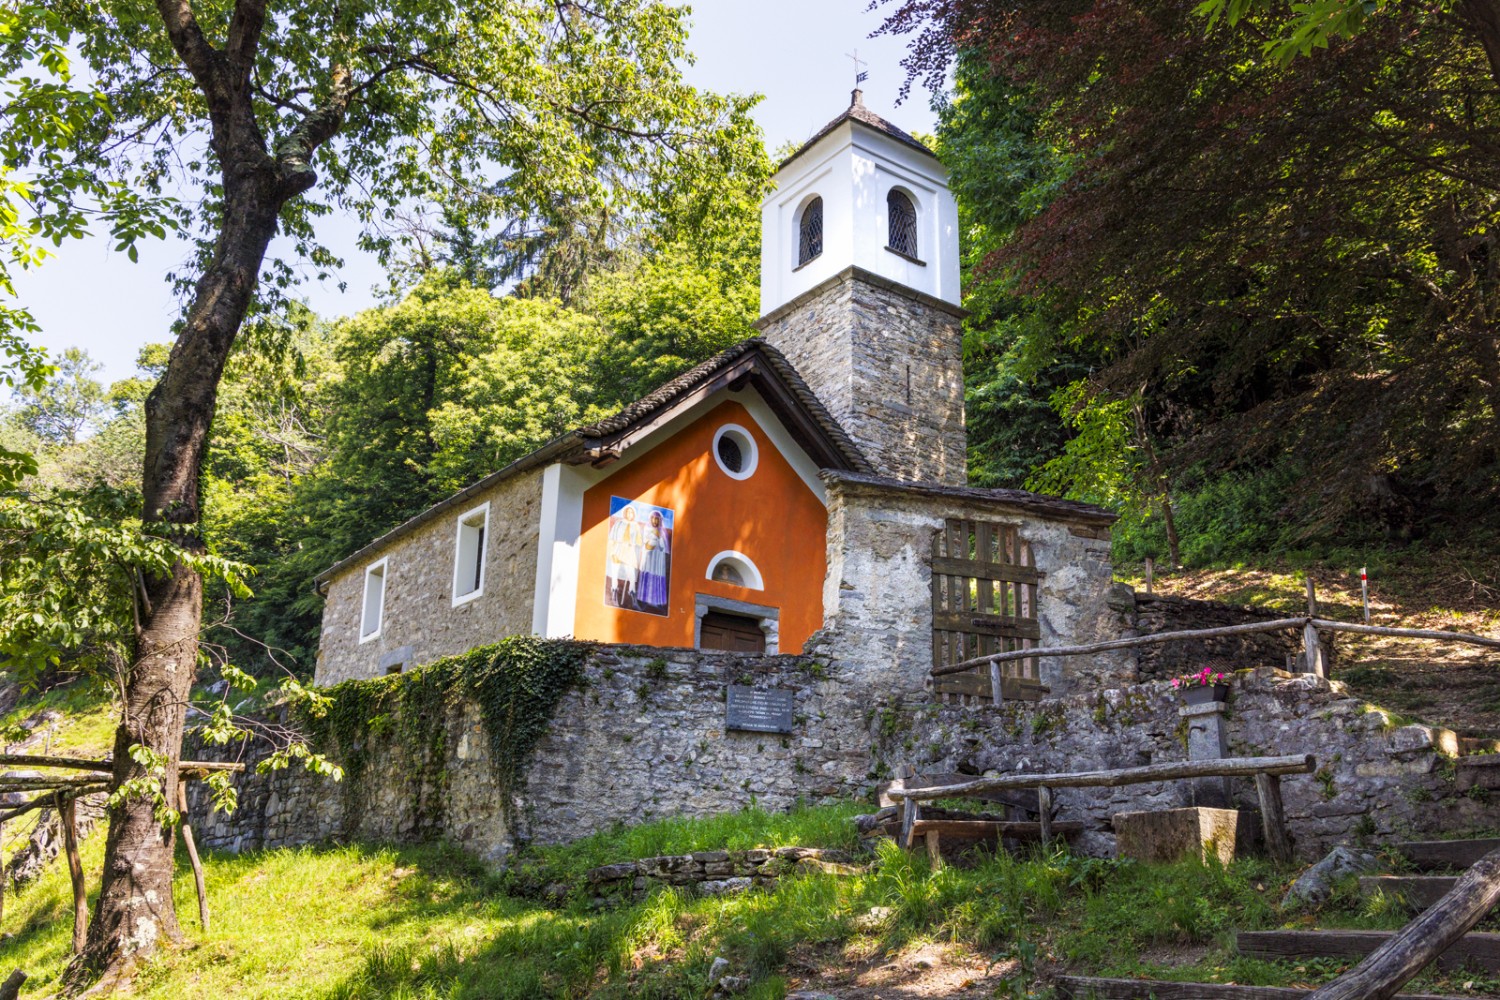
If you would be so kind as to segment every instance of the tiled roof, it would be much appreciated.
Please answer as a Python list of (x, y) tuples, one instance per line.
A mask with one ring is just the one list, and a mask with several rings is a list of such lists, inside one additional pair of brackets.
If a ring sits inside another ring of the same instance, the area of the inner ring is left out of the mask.
[(671, 380), (604, 420), (567, 432), (533, 452), (443, 500), (381, 536), (319, 574), (315, 582), (325, 581), (349, 566), (363, 561), (392, 542), (508, 478), (529, 470), (574, 457), (601, 440), (619, 436), (713, 379), (720, 372), (752, 354), (757, 354), (795, 400), (806, 416), (822, 432), (848, 468), (868, 473), (873, 467), (841, 426), (781, 352), (758, 337), (737, 344)]
[(1014, 489), (959, 486), (931, 482), (907, 481), (860, 472), (824, 470), (819, 473), (828, 483), (847, 482), (883, 490), (913, 492), (931, 496), (951, 497), (955, 499), (1005, 504), (1031, 513), (1104, 525), (1111, 524), (1118, 519), (1118, 515), (1097, 505)]
[(785, 167), (846, 122), (857, 122), (936, 159), (936, 154), (919, 140), (864, 106), (861, 90), (854, 90), (850, 107), (820, 130), (782, 163), (778, 169)]

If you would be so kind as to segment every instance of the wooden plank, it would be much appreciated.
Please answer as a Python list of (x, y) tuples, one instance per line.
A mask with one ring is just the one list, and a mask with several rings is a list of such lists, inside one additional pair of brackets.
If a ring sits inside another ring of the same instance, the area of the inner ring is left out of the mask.
[(1395, 844), (1393, 848), (1416, 866), (1426, 869), (1445, 867), (1468, 868), (1477, 862), (1485, 855), (1500, 848), (1500, 838), (1482, 838), (1478, 839), (1404, 842)]
[(941, 852), (941, 832), (934, 829), (926, 829), (923, 834), (925, 846), (931, 869), (936, 870), (942, 868), (943, 864)]
[(934, 571), (1004, 582), (1024, 584), (1034, 584), (1040, 582), (1040, 575), (1036, 570), (1011, 564), (963, 560), (950, 557), (934, 557)]
[[(1146, 980), (1061, 976), (1052, 981), (1062, 995), (1071, 1000), (1189, 1000), (1293, 1000), (1310, 996), (1313, 991), (1307, 989), (1219, 984), (1166, 982)], [(1461, 1000), (1457, 997), (1425, 994), (1400, 994), (1395, 1000)]]
[(987, 634), (1004, 637), (1040, 639), (1040, 628), (1036, 620), (997, 615), (981, 615), (976, 612), (970, 611), (965, 613), (945, 612), (935, 613), (933, 624), (935, 628), (975, 634)]
[(1293, 847), (1286, 821), (1279, 776), (1259, 771), (1255, 776), (1263, 827), (1263, 835), (1268, 854), (1273, 860), (1283, 863), (1290, 863), (1293, 858)]
[[(923, 819), (914, 823), (914, 830), (920, 834), (932, 831), (959, 838), (992, 838), (996, 836), (1024, 839), (1040, 838), (1042, 825), (1037, 822), (1017, 821), (934, 819)], [(1083, 831), (1085, 823), (1073, 821), (1061, 821), (1050, 824), (1053, 834), (1073, 834)]]
[(1051, 787), (1112, 787), (1185, 778), (1226, 776), (1253, 777), (1256, 773), (1291, 774), (1312, 773), (1317, 767), (1313, 755), (1291, 755), (1278, 757), (1252, 757), (1173, 762), (1106, 771), (1036, 774), (1016, 774), (975, 779), (960, 785), (932, 788), (911, 787), (890, 792), (893, 798), (913, 798), (925, 800), (948, 797), (960, 797), (982, 791)]
[[(1277, 930), (1271, 931), (1239, 932), (1236, 944), (1241, 955), (1261, 959), (1282, 959), (1328, 957), (1335, 958), (1363, 958), (1385, 945), (1399, 932), (1356, 930)], [(1439, 969), (1454, 970), (1471, 966), (1491, 972), (1500, 971), (1500, 933), (1472, 932), (1461, 937), (1436, 957)], [(1354, 995), (1368, 998), (1368, 992)]]
[(920, 811), (917, 801), (912, 799), (906, 799), (902, 808), (901, 833), (899, 843), (905, 849), (909, 850), (913, 842), (913, 826), (920, 817)]
[(1500, 902), (1500, 850), (1485, 856), (1458, 878), (1452, 890), (1397, 932), (1392, 933), (1362, 960), (1356, 967), (1313, 994), (1314, 1000), (1388, 1000), (1410, 979), (1435, 961), (1440, 968), (1465, 968), (1473, 965), (1493, 973), (1500, 970), (1500, 934), (1471, 933), (1471, 929)]
[(1458, 876), (1445, 876), (1423, 875), (1415, 876), (1383, 875), (1359, 877), (1361, 895), (1372, 896), (1377, 892), (1402, 898), (1415, 909), (1425, 909), (1433, 905), (1455, 887)]
[[(933, 650), (933, 662), (934, 668), (950, 662), (958, 662), (946, 658), (946, 643), (942, 632), (934, 629), (932, 642)], [(935, 569), (930, 573), (931, 583), (931, 610), (934, 616), (942, 609), (942, 577)], [(942, 533), (934, 533), (932, 541), (932, 562), (936, 563), (942, 552)]]

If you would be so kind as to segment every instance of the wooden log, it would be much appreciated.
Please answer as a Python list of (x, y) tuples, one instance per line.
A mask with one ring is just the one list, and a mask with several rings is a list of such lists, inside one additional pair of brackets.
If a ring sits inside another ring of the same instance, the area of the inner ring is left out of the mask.
[(1268, 855), (1278, 863), (1289, 863), (1293, 858), (1293, 847), (1286, 821), (1279, 776), (1262, 771), (1256, 773), (1255, 778), (1262, 820), (1264, 840)]
[(1311, 773), (1317, 768), (1313, 755), (1292, 755), (1276, 757), (1256, 757), (1174, 762), (1108, 771), (1040, 774), (1020, 774), (980, 778), (964, 783), (931, 788), (892, 789), (887, 793), (893, 800), (908, 799), (928, 800), (947, 797), (960, 797), (986, 791), (1049, 787), (1110, 787), (1186, 778), (1225, 776), (1253, 777), (1256, 773), (1286, 774)]
[(1310, 623), (1319, 629), (1352, 633), (1405, 638), (1413, 638), (1452, 641), (1492, 648), (1500, 649), (1500, 639), (1449, 631), (1366, 625), (1325, 620), (1315, 619)]
[(63, 844), (72, 885), (74, 908), (74, 918), (72, 939), (73, 955), (82, 955), (86, 943), (88, 914), (86, 885), (78, 845), (76, 821), (75, 798), (58, 793), (57, 802), (63, 837)]
[(1001, 669), (998, 662), (991, 661), (989, 668), (993, 703), (995, 707), (1003, 707), (1004, 695)]
[(1450, 948), (1461, 942), (1468, 943), (1471, 938), (1493, 938), (1490, 971), (1500, 970), (1500, 935), (1468, 935), (1469, 930), (1500, 901), (1500, 849), (1488, 854), (1462, 875), (1449, 893), (1409, 923), (1349, 972), (1312, 994), (1315, 1000), (1385, 1000), (1395, 995), (1399, 988), (1439, 956), (1451, 954)]
[(177, 786), (179, 808), (181, 815), (181, 828), (186, 849), (193, 873), (197, 897), (201, 928), (207, 933), (210, 927), (204, 871), (196, 846), (192, 827), (187, 820), (188, 804), (184, 783), (179, 782)]
[(1324, 666), (1320, 642), (1317, 629), (1310, 623), (1303, 628), (1303, 637), (1305, 672), (1326, 678), (1326, 670)]
[[(914, 825), (915, 832), (920, 835), (933, 830), (956, 839), (978, 839), (1004, 837), (1016, 839), (1040, 839), (1042, 825), (1038, 822), (1001, 820), (919, 819)], [(1054, 835), (1068, 835), (1080, 832), (1085, 828), (1085, 823), (1073, 821), (1051, 822), (1051, 830)]]
[(0, 986), (0, 1000), (18, 1000), (21, 988), (29, 977), (27, 973), (20, 969), (15, 969)]
[(1037, 788), (1039, 806), (1038, 819), (1041, 843), (1045, 847), (1050, 846), (1053, 835), (1051, 813), (1052, 815), (1052, 792), (1050, 787), (1044, 785)]
[(60, 790), (98, 784), (101, 779), (98, 775), (22, 776), (0, 777), (0, 791)]
[[(1313, 992), (1307, 989), (1235, 985), (1066, 976), (1059, 976), (1052, 983), (1063, 996), (1075, 1000), (1185, 1000), (1296, 1000), (1307, 997)], [(1416, 995), (1400, 994), (1396, 1000), (1461, 1000), (1456, 997), (1421, 994)]]
[[(4, 812), (0, 814), (0, 824), (16, 818), (32, 811), (53, 805), (53, 797), (49, 794), (41, 794), (28, 802)], [(94, 785), (76, 787), (69, 790), (69, 794), (75, 797), (107, 791), (108, 785), (101, 783)]]
[(1469, 868), (1487, 854), (1500, 848), (1500, 838), (1483, 838), (1459, 840), (1402, 842), (1394, 845), (1395, 850), (1419, 868), (1427, 869), (1443, 867)]
[[(108, 759), (98, 760), (83, 758), (42, 755), (2, 753), (0, 757), (0, 767), (43, 767), (113, 773), (113, 761)], [(245, 768), (244, 763), (200, 761), (179, 761), (179, 770), (202, 772), (217, 771), (243, 772)]]
[[(899, 842), (901, 847), (906, 850), (910, 850), (913, 846), (914, 826), (919, 817), (919, 809), (918, 800), (911, 798), (906, 798), (903, 803), (902, 814), (901, 834)], [(890, 792), (893, 797), (901, 793), (894, 789)]]
[(1267, 632), (1302, 627), (1308, 620), (1304, 617), (1263, 622), (1256, 622), (1205, 629), (1190, 630), (1113, 640), (1077, 646), (1039, 647), (1002, 652), (932, 668), (933, 676), (964, 671), (992, 661), (1003, 662), (1034, 657), (1057, 657), (1086, 655), (1113, 650), (1133, 648), (1173, 641)]
[(1135, 648), (1168, 642), (1277, 631), (1290, 628), (1304, 628), (1309, 625), (1319, 630), (1404, 638), (1415, 638), (1457, 642), (1500, 649), (1500, 639), (1448, 631), (1365, 625), (1305, 617), (1265, 622), (1163, 633), (1075, 646), (1043, 647), (995, 653), (959, 662), (933, 667), (933, 676), (962, 672), (991, 662), (1006, 662), (1020, 659), (1087, 655), (1121, 649)]

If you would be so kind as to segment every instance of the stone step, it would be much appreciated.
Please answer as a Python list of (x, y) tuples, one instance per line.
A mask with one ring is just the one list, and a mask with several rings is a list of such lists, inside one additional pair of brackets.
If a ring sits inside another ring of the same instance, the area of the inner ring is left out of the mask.
[(1500, 754), (1484, 754), (1486, 755), (1459, 757), (1456, 763), (1455, 790), (1461, 794), (1473, 789), (1500, 790)]
[(1457, 880), (1456, 876), (1421, 875), (1417, 876), (1384, 875), (1359, 877), (1359, 885), (1362, 896), (1371, 897), (1378, 891), (1388, 896), (1397, 896), (1406, 900), (1409, 905), (1418, 910), (1423, 910), (1433, 905), (1452, 889)]
[[(1053, 981), (1062, 996), (1071, 1000), (1140, 1000), (1145, 997), (1154, 1000), (1293, 1000), (1311, 995), (1314, 990), (1306, 989), (1105, 978), (1062, 976)], [(1402, 993), (1393, 1000), (1460, 1000), (1456, 997)]]
[(1481, 838), (1475, 839), (1407, 842), (1397, 843), (1391, 846), (1419, 869), (1426, 870), (1446, 868), (1465, 869), (1471, 866), (1486, 854), (1500, 847), (1500, 838)]
[[(1271, 931), (1241, 932), (1237, 935), (1237, 949), (1242, 956), (1270, 960), (1317, 958), (1322, 957), (1361, 959), (1382, 945), (1396, 932), (1389, 931), (1316, 930), (1304, 931)], [(1500, 971), (1500, 933), (1469, 932), (1435, 960), (1437, 967), (1444, 970), (1474, 968), (1490, 972)]]

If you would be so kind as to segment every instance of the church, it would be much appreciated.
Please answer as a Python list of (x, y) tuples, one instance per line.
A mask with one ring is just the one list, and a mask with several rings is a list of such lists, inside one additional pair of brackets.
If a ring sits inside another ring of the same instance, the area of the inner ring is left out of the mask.
[[(929, 668), (996, 651), (1085, 639), (1109, 630), (1103, 597), (1110, 584), (1109, 513), (1095, 507), (1017, 491), (972, 489), (967, 485), (957, 209), (942, 164), (926, 146), (866, 107), (857, 89), (849, 106), (781, 165), (762, 211), (761, 334), (697, 366), (602, 422), (573, 430), (402, 524), (320, 574), (316, 583), (326, 600), (316, 678), (321, 685), (391, 673), (519, 633), (642, 646), (773, 654), (819, 653), (877, 664), (904, 687), (922, 688)], [(1013, 688), (1025, 692), (1068, 684), (1030, 660), (1019, 662)]]

